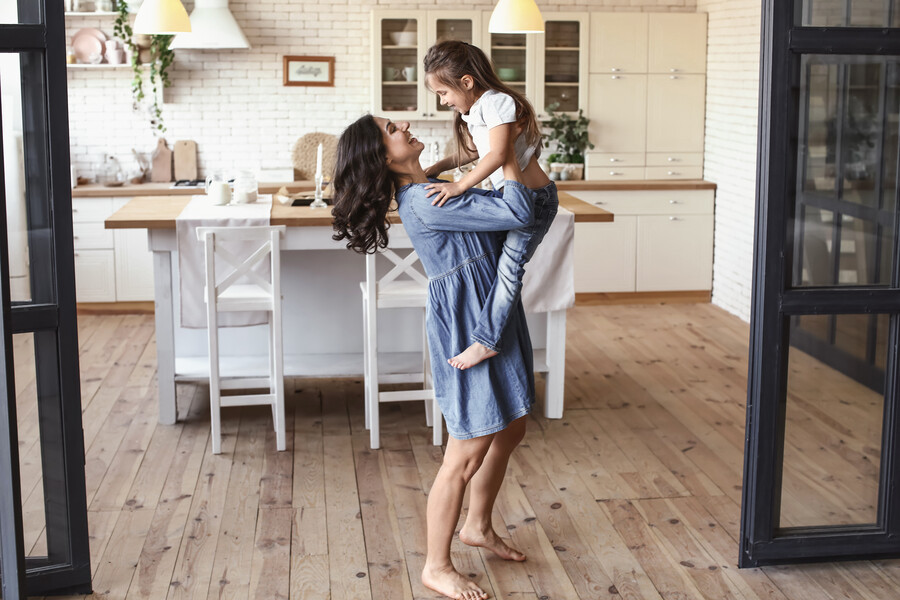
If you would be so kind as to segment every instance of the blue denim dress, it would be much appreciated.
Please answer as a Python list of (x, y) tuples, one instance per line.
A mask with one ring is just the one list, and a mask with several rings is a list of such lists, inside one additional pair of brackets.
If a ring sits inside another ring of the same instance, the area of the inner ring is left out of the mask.
[(502, 199), (467, 192), (441, 207), (432, 206), (424, 188), (428, 184), (410, 184), (397, 191), (398, 213), (429, 278), (429, 290), (426, 314), (426, 327), (436, 396), (451, 436), (457, 439), (468, 439), (499, 432), (515, 419), (530, 413), (534, 400), (533, 352), (521, 299), (516, 299), (503, 333), (499, 354), (465, 370), (457, 370), (446, 361), (469, 346), (471, 333), (474, 329), (497, 276), (497, 263), (506, 231), (529, 226), (533, 221), (533, 193), (518, 182), (507, 181)]

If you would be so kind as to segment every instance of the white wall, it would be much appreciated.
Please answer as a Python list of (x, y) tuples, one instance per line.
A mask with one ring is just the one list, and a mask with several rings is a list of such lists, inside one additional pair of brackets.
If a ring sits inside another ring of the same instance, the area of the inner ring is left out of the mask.
[(697, 0), (697, 11), (709, 13), (707, 97), (704, 179), (715, 182), (718, 186), (716, 200), (713, 290), (713, 303), (745, 320), (749, 320), (752, 281), (758, 101), (761, 3), (757, 0)]
[[(168, 140), (194, 139), (198, 143), (200, 172), (217, 167), (289, 167), (292, 143), (302, 135), (312, 131), (338, 133), (352, 120), (369, 111), (370, 13), (371, 9), (412, 9), (491, 10), (495, 2), (463, 0), (456, 2), (413, 2), (401, 0), (334, 0), (330, 2), (274, 0), (233, 0), (229, 6), (253, 46), (251, 50), (203, 51), (178, 50), (172, 74), (173, 86), (167, 90), (163, 109)], [(68, 80), (72, 160), (82, 175), (97, 170), (106, 152), (116, 155), (127, 165), (132, 165), (131, 148), (150, 152), (156, 144), (146, 116), (133, 113), (130, 86), (131, 72), (127, 69), (95, 71), (69, 70)], [(336, 84), (334, 88), (282, 87), (282, 55), (336, 56)], [(696, 0), (540, 0), (542, 10), (579, 11), (619, 10), (632, 11), (695, 11)], [(451, 137), (449, 124), (413, 124), (418, 137), (426, 143)], [(69, 38), (81, 27), (97, 27), (111, 34), (113, 18), (80, 17), (67, 20)]]

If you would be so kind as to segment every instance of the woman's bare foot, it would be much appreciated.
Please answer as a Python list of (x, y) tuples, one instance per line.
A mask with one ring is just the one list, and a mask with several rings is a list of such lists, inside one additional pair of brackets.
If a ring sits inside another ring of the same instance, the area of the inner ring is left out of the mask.
[(504, 560), (510, 560), (520, 562), (526, 560), (526, 556), (517, 550), (508, 546), (496, 533), (493, 529), (489, 529), (486, 533), (470, 530), (464, 526), (460, 532), (459, 537), (462, 542), (470, 546), (482, 547), (491, 551)]
[(455, 600), (485, 600), (489, 595), (483, 591), (478, 585), (468, 579), (451, 567), (443, 569), (431, 569), (426, 566), (422, 573), (421, 582), (428, 588)]
[(461, 370), (465, 370), (478, 364), (484, 360), (497, 355), (498, 353), (477, 342), (469, 346), (466, 350), (448, 360), (449, 364)]

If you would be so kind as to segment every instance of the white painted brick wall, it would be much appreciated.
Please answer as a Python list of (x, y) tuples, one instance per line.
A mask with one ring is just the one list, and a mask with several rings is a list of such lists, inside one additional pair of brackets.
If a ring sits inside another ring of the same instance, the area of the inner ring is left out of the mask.
[(712, 301), (717, 305), (745, 320), (749, 320), (751, 302), (755, 200), (761, 3), (757, 0), (697, 0), (697, 12), (709, 12), (707, 93), (704, 179), (717, 183), (715, 226), (715, 245)]
[[(200, 172), (213, 168), (248, 168), (289, 166), (292, 144), (303, 134), (314, 131), (338, 133), (352, 120), (370, 110), (370, 10), (375, 9), (452, 9), (492, 10), (493, 1), (421, 2), (398, 0), (333, 0), (329, 2), (273, 0), (231, 1), (230, 8), (252, 44), (251, 50), (179, 50), (171, 72), (172, 86), (166, 90), (163, 110), (168, 140), (193, 139), (198, 143)], [(105, 153), (112, 153), (132, 169), (131, 148), (149, 152), (157, 145), (146, 115), (133, 113), (130, 84), (132, 75), (129, 69), (95, 71), (70, 69), (68, 77), (70, 133), (73, 163), (81, 174), (93, 174), (102, 163)], [(695, 11), (697, 0), (541, 0), (540, 7), (548, 11)], [(284, 87), (282, 83), (282, 55), (335, 56), (335, 88)], [(449, 123), (412, 123), (417, 135), (425, 143), (451, 137)], [(97, 27), (111, 35), (113, 17), (78, 17), (67, 20), (69, 40), (80, 27)]]

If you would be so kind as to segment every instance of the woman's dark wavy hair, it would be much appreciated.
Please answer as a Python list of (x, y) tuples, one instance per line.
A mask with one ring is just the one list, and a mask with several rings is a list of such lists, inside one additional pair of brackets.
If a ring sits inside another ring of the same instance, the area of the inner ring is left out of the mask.
[[(533, 108), (525, 96), (499, 79), (490, 60), (479, 47), (457, 40), (447, 40), (433, 45), (427, 52), (423, 62), (426, 75), (432, 75), (444, 84), (458, 91), (464, 91), (460, 82), (464, 75), (472, 76), (475, 92), (491, 90), (507, 94), (514, 99), (516, 110), (516, 123), (520, 126), (528, 144), (540, 149), (542, 137), (539, 123)], [(454, 134), (459, 146), (475, 153), (466, 124), (457, 111), (454, 122)]]
[(389, 225), (387, 214), (398, 187), (397, 177), (387, 166), (387, 151), (382, 138), (382, 132), (372, 115), (365, 115), (350, 125), (341, 135), (338, 142), (336, 163), (333, 181), (334, 195), (333, 217), (334, 241), (347, 240), (347, 247), (359, 253), (372, 253), (387, 246)]

